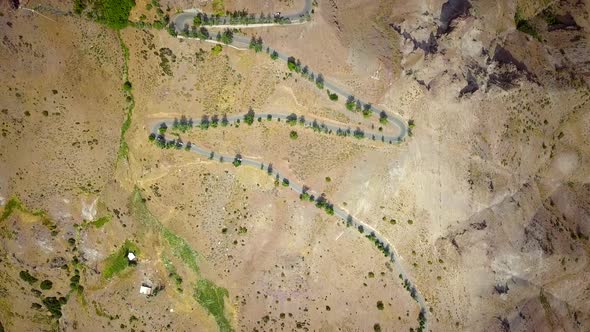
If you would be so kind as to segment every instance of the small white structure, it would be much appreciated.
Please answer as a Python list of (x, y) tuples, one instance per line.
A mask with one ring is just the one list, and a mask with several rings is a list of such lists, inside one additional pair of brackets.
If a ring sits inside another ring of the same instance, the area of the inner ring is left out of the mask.
[(151, 295), (152, 293), (152, 288), (149, 286), (145, 284), (142, 284), (140, 287), (140, 294), (147, 295)]
[(133, 252), (129, 252), (127, 256), (129, 261), (131, 262), (135, 262), (137, 258), (135, 254)]

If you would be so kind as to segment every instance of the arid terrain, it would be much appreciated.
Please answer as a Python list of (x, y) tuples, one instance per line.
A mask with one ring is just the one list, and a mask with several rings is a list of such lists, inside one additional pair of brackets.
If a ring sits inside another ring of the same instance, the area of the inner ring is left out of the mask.
[[(10, 1), (0, 3), (0, 81), (0, 122), (0, 331), (559, 331), (590, 330), (590, 84), (589, 1), (510, 0), (435, 0), (431, 1), (309, 0), (126, 0)], [(172, 24), (179, 13), (195, 9), (224, 16), (239, 10), (274, 15), (264, 27), (237, 27), (228, 43), (228, 31), (201, 22), (212, 38), (205, 40), (197, 26), (188, 32)], [(309, 17), (294, 23), (278, 21), (277, 14), (297, 13), (309, 3)], [(349, 134), (301, 124), (303, 119), (350, 129)], [(291, 122), (262, 114), (297, 115)], [(399, 135), (399, 141), (380, 140), (379, 135)], [(253, 35), (264, 43), (241, 45)], [(240, 117), (240, 122), (224, 123), (224, 117)], [(175, 125), (164, 128), (159, 124), (176, 119)], [(294, 60), (272, 55), (273, 49)], [(347, 93), (357, 98), (347, 104)]]

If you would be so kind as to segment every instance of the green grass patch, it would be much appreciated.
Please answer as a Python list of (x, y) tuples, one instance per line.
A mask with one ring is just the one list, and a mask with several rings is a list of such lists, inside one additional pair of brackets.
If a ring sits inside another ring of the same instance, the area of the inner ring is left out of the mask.
[(174, 255), (182, 260), (183, 263), (185, 264), (198, 275), (199, 273), (199, 268), (197, 262), (198, 253), (192, 249), (192, 247), (182, 238), (178, 236), (166, 228), (162, 226), (162, 234), (169, 244)]
[(127, 255), (130, 251), (137, 255), (139, 254), (139, 248), (134, 244), (127, 239), (122, 246), (115, 252), (108, 257), (105, 262), (105, 266), (102, 274), (105, 279), (109, 279), (126, 269), (129, 265), (129, 261)]
[(40, 218), (43, 225), (49, 229), (52, 233), (53, 236), (57, 235), (57, 226), (47, 215), (45, 211), (41, 210), (31, 210), (26, 207), (17, 197), (12, 197), (6, 204), (0, 217), (0, 222), (2, 222), (12, 215), (16, 211), (20, 211), (27, 214)]
[(22, 280), (32, 285), (33, 284), (37, 282), (38, 280), (37, 278), (30, 274), (28, 270), (22, 270), (24, 271), (20, 271), (19, 276)]
[(197, 282), (194, 295), (198, 303), (202, 305), (211, 315), (213, 315), (218, 325), (221, 332), (233, 331), (231, 326), (224, 313), (224, 298), (229, 296), (228, 291), (224, 288), (216, 286), (213, 282), (205, 279), (202, 279)]
[(212, 5), (213, 13), (217, 15), (221, 15), (221, 16), (225, 15), (225, 10), (224, 1), (222, 0), (213, 0)]
[(4, 207), (2, 214), (0, 217), (0, 222), (2, 222), (12, 215), (16, 210), (18, 210), (23, 211), (24, 209), (22, 204), (20, 200), (16, 197), (12, 197), (6, 204)]
[(101, 217), (94, 221), (87, 223), (90, 225), (94, 226), (95, 228), (99, 228), (103, 227), (106, 223), (110, 222), (112, 218), (110, 215), (106, 215), (106, 216)]
[(121, 29), (127, 26), (129, 22), (129, 14), (131, 10), (135, 5), (135, 0), (93, 0), (93, 14), (97, 21), (113, 29)]
[[(200, 256), (184, 239), (178, 236), (162, 225), (159, 221), (149, 210), (138, 188), (135, 189), (131, 199), (131, 209), (134, 216), (144, 225), (161, 234), (163, 238), (167, 241), (174, 256), (176, 256), (194, 272), (200, 277), (200, 271), (197, 261)], [(221, 331), (233, 331), (229, 322), (224, 314), (224, 297), (228, 296), (228, 290), (218, 287), (212, 282), (206, 279), (202, 279), (197, 282), (195, 289), (194, 296), (198, 303), (204, 307), (215, 319)], [(174, 278), (178, 287), (182, 282), (182, 278), (177, 274), (175, 269), (170, 261), (164, 258), (163, 260), (170, 277)]]
[[(127, 98), (129, 102), (125, 119), (122, 125), (121, 129), (121, 133), (120, 144), (118, 152), (118, 160), (124, 159), (128, 159), (128, 154), (129, 148), (127, 143), (125, 139), (125, 135), (131, 125), (133, 112), (135, 103), (134, 98), (132, 91), (132, 83), (128, 79), (129, 48), (125, 44), (121, 36), (119, 31), (117, 31), (117, 34), (123, 54), (124, 58), (123, 71), (123, 81), (125, 82), (122, 89)], [(130, 87), (127, 90), (126, 86)]]
[(165, 267), (168, 273), (168, 276), (175, 282), (177, 289), (179, 292), (183, 292), (182, 285), (183, 281), (182, 277), (178, 274), (176, 269), (173, 264), (166, 256), (162, 256), (162, 260)]
[(521, 12), (519, 8), (517, 8), (517, 10), (515, 14), (514, 19), (517, 30), (523, 32), (532, 36), (538, 40), (540, 40), (540, 36), (534, 26), (527, 20), (523, 17)]
[(222, 45), (215, 45), (211, 50), (211, 54), (214, 55), (219, 55), (217, 54), (221, 53), (222, 49), (223, 49)]

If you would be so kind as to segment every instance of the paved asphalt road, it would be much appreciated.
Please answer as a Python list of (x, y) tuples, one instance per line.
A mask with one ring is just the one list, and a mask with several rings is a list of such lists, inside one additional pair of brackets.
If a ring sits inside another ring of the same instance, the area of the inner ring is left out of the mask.
[[(304, 7), (300, 10), (296, 12), (288, 13), (281, 13), (281, 17), (290, 19), (293, 23), (300, 22), (306, 14), (310, 14), (312, 9), (313, 4), (313, 0), (305, 0)], [(197, 15), (197, 11), (192, 11), (190, 12), (184, 12), (177, 15), (173, 18), (173, 22), (177, 28), (183, 28), (187, 23), (190, 27), (193, 23), (193, 18)], [(229, 17), (225, 16), (226, 17), (220, 17), (221, 21), (229, 22)], [(248, 25), (233, 25), (236, 27), (247, 27)], [(205, 26), (208, 28), (212, 28), (216, 25), (212, 25), (210, 26)], [(273, 13), (265, 13), (266, 15), (271, 14), (275, 15)], [(266, 24), (269, 25), (280, 25), (278, 24)], [(250, 26), (254, 27), (251, 23)], [(255, 14), (258, 15), (258, 13)]]

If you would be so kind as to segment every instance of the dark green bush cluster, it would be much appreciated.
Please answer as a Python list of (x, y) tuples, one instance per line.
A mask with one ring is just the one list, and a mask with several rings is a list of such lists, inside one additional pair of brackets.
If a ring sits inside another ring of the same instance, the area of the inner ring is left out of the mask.
[(295, 125), (297, 122), (298, 118), (296, 114), (295, 113), (291, 113), (291, 114), (287, 116), (286, 121), (287, 124), (291, 125)]
[(233, 31), (229, 29), (225, 29), (222, 33), (218, 33), (216, 37), (216, 40), (221, 42), (225, 44), (231, 44), (233, 41)]
[(252, 125), (254, 121), (255, 115), (255, 114), (254, 110), (250, 108), (248, 112), (244, 115), (244, 122), (249, 125)]
[(330, 100), (335, 101), (339, 100), (338, 99), (338, 95), (334, 93), (331, 93), (330, 90), (327, 90), (327, 94), (328, 94)]
[(348, 110), (353, 111), (355, 110), (356, 105), (356, 101), (354, 96), (348, 96), (345, 105)]
[(366, 236), (369, 239), (373, 242), (374, 242), (375, 245), (386, 257), (390, 255), (390, 251), (389, 246), (384, 243), (376, 237), (374, 232), (371, 232), (370, 234)]
[(55, 297), (46, 297), (44, 298), (43, 298), (42, 302), (55, 319), (59, 319), (62, 315), (61, 309), (62, 305), (66, 304), (68, 300), (64, 297), (60, 297), (59, 299)]
[(70, 286), (71, 290), (80, 294), (83, 292), (84, 288), (81, 284), (80, 286), (80, 274), (78, 269), (76, 269), (74, 270), (74, 274), (70, 279)]
[(20, 278), (31, 285), (37, 282), (38, 280), (37, 278), (30, 274), (28, 270), (22, 270), (24, 271), (20, 271), (19, 276)]
[(316, 203), (315, 205), (317, 208), (324, 209), (327, 214), (330, 215), (334, 215), (334, 211), (333, 204), (328, 201), (325, 197), (324, 194), (316, 199)]
[(257, 37), (252, 36), (249, 44), (249, 48), (254, 50), (257, 53), (262, 51), (263, 45), (263, 41), (261, 37), (255, 38)]
[(165, 136), (162, 134), (157, 135), (153, 133), (151, 133), (148, 138), (151, 142), (155, 142), (156, 146), (157, 146), (163, 149), (169, 149), (174, 148), (178, 150), (182, 149), (184, 145), (185, 149), (186, 150), (190, 150), (191, 144), (189, 141), (186, 146), (180, 138), (177, 139), (167, 140)]
[(53, 284), (50, 280), (43, 280), (40, 284), (40, 288), (43, 290), (50, 290), (52, 288)]
[(185, 132), (193, 128), (193, 122), (192, 118), (187, 118), (187, 117), (183, 115), (180, 119), (175, 118), (172, 127), (173, 129), (178, 130), (184, 133)]
[(93, 0), (93, 11), (91, 14), (97, 21), (104, 24), (113, 29), (121, 29), (127, 26), (129, 21), (128, 20), (129, 14), (131, 10), (135, 5), (134, 0)]

